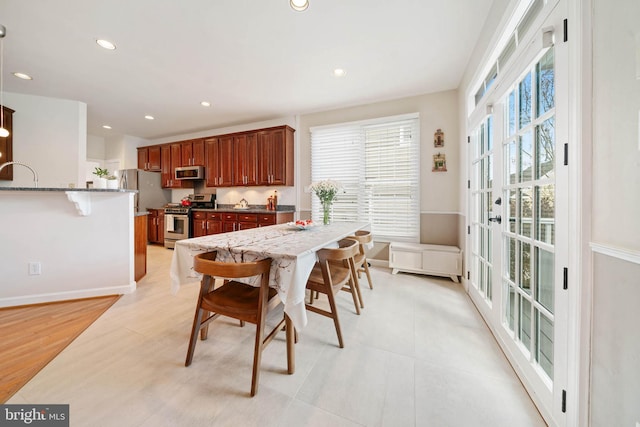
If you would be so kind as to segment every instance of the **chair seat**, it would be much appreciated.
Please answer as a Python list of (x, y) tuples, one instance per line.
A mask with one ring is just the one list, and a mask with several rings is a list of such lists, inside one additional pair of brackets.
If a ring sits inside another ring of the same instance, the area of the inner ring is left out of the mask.
[(365, 254), (359, 253), (358, 254), (354, 256), (354, 261), (357, 267), (358, 266), (362, 266), (366, 260), (366, 258)]
[[(215, 313), (227, 313), (237, 318), (253, 323), (257, 322), (259, 312), (258, 307), (258, 301), (261, 288), (235, 281), (230, 281), (216, 289), (203, 297), (202, 308)], [(277, 292), (274, 288), (269, 288), (268, 300), (270, 301), (277, 296)]]
[[(350, 273), (350, 269), (345, 267), (339, 266), (333, 263), (330, 271), (332, 283), (337, 284), (334, 289), (334, 293), (342, 287), (344, 282), (349, 278)], [(307, 282), (307, 289), (314, 290), (320, 290), (325, 289), (325, 284), (321, 267), (319, 263), (316, 263), (311, 272)]]

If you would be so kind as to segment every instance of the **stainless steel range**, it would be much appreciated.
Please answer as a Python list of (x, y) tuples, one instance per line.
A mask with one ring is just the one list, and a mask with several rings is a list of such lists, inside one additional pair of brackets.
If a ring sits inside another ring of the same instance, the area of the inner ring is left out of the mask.
[(191, 222), (191, 208), (215, 208), (216, 194), (189, 194), (187, 202), (189, 206), (184, 206), (179, 203), (170, 203), (165, 206), (165, 221), (164, 244), (165, 248), (174, 248), (176, 241), (192, 237)]
[(190, 223), (189, 208), (188, 206), (182, 206), (178, 204), (168, 204), (165, 208), (165, 221), (164, 244), (165, 248), (175, 248), (175, 241), (189, 238)]

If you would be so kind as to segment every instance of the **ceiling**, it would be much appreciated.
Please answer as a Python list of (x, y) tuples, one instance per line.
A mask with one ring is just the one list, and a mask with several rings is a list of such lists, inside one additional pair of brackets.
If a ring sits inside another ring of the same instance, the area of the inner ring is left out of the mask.
[[(4, 42), (4, 91), (81, 101), (87, 104), (88, 134), (106, 137), (121, 134), (151, 139), (434, 92), (457, 88), (493, 0), (310, 0), (310, 7), (304, 12), (294, 12), (286, 0), (56, 0), (0, 0), (0, 23), (8, 30)], [(101, 37), (116, 44), (117, 50), (107, 51), (94, 42)], [(12, 72), (24, 72), (34, 77), (30, 82), (13, 77)], [(339, 78), (332, 75), (335, 68), (346, 69), (346, 75)], [(211, 107), (201, 107), (200, 101), (210, 101)], [(156, 120), (145, 120), (144, 115), (152, 115)], [(106, 123), (112, 130), (102, 129)]]

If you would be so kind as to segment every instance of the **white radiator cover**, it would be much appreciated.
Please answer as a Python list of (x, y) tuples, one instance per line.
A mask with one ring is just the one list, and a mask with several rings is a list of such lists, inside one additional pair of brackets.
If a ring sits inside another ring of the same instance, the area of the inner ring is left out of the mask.
[(459, 282), (459, 278), (462, 274), (462, 252), (458, 247), (454, 246), (398, 242), (392, 242), (389, 247), (389, 266), (392, 270), (392, 274), (396, 274), (401, 271), (449, 277), (455, 282)]

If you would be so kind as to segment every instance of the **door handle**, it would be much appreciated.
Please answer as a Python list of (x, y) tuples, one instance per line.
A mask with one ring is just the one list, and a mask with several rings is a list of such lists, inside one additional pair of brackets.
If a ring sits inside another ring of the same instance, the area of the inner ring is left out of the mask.
[(492, 222), (496, 222), (500, 225), (502, 220), (500, 215), (495, 216), (497, 217), (491, 217), (487, 219)]

